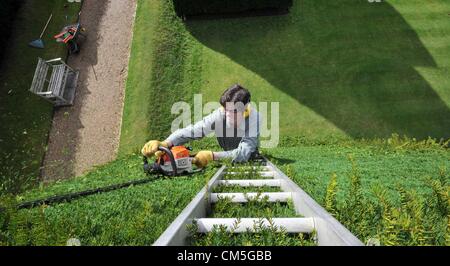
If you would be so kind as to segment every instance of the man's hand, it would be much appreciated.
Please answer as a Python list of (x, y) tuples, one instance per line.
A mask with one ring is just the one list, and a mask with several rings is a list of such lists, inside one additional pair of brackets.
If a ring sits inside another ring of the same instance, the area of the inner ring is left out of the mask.
[(202, 151), (198, 152), (192, 162), (199, 168), (203, 168), (206, 167), (209, 162), (213, 160), (213, 152), (211, 151)]
[(166, 149), (169, 145), (167, 142), (163, 141), (162, 142), (157, 140), (152, 140), (148, 142), (147, 142), (142, 149), (141, 152), (144, 156), (149, 157), (153, 155), (158, 151), (158, 147), (161, 146), (166, 147)]

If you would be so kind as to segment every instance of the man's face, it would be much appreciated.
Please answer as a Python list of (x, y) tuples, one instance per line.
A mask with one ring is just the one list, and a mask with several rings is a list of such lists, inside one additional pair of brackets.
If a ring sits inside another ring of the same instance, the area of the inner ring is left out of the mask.
[(241, 103), (235, 103), (237, 104), (231, 103), (227, 103), (225, 109), (225, 113), (227, 124), (235, 128), (239, 126), (242, 122), (244, 119), (244, 111), (246, 107)]

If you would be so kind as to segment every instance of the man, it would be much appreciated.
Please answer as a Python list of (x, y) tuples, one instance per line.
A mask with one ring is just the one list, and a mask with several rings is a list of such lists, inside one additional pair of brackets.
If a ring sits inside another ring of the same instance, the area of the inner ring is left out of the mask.
[(142, 149), (142, 154), (148, 157), (154, 155), (159, 156), (158, 147), (160, 146), (169, 147), (182, 145), (192, 140), (200, 139), (213, 132), (215, 133), (219, 144), (223, 150), (215, 152), (211, 151), (201, 151), (197, 153), (193, 161), (196, 166), (202, 168), (212, 161), (228, 158), (235, 162), (246, 162), (253, 156), (257, 154), (259, 145), (260, 125), (260, 115), (250, 104), (251, 95), (248, 90), (237, 84), (225, 90), (220, 99), (220, 103), (222, 107), (218, 109), (198, 122), (185, 128), (175, 131), (164, 141), (153, 140), (146, 143)]

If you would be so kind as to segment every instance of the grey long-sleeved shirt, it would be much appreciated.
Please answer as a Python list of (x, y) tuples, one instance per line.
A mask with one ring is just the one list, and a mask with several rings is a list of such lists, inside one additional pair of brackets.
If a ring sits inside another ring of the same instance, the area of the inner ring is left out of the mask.
[(236, 129), (232, 126), (225, 122), (225, 112), (222, 107), (218, 109), (193, 125), (190, 125), (185, 128), (176, 130), (165, 140), (170, 142), (175, 146), (184, 144), (192, 140), (200, 139), (214, 132), (219, 141), (219, 143), (226, 151), (218, 152), (214, 152), (214, 159), (216, 160), (226, 158), (230, 158), (235, 162), (244, 162), (248, 161), (252, 153), (258, 149), (259, 141), (261, 119), (259, 114), (256, 109), (251, 107), (250, 115), (244, 119), (241, 122)]

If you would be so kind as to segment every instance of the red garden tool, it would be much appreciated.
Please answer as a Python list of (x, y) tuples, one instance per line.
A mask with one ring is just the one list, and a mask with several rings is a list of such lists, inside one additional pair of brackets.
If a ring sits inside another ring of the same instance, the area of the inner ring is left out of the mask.
[(70, 54), (77, 53), (80, 51), (80, 46), (78, 40), (80, 35), (85, 36), (82, 32), (85, 32), (85, 30), (81, 25), (80, 23), (76, 23), (78, 24), (74, 24), (66, 26), (61, 30), (61, 32), (54, 36), (57, 42), (64, 43), (68, 45)]

